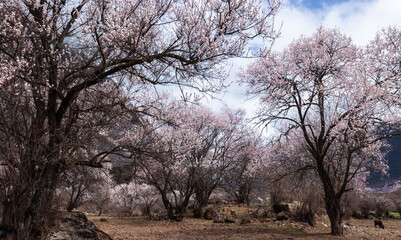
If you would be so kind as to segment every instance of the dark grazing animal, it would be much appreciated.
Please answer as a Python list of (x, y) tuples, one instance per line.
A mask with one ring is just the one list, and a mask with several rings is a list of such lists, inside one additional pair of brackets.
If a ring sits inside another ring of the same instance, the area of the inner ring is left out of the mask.
[(382, 228), (383, 230), (384, 228), (384, 226), (381, 220), (376, 220), (378, 219), (374, 220), (375, 229), (377, 225), (378, 226)]

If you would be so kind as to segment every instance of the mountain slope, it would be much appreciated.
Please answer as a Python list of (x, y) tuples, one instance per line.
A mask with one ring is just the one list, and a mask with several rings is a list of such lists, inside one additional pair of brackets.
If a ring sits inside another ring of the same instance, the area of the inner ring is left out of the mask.
[(388, 139), (388, 142), (391, 146), (390, 152), (388, 153), (386, 159), (387, 157), (389, 167), (388, 176), (384, 176), (378, 173), (372, 173), (368, 180), (368, 186), (374, 188), (381, 188), (385, 186), (387, 184), (391, 184), (395, 181), (401, 179), (401, 136), (397, 136), (399, 137), (394, 137), (390, 139)]

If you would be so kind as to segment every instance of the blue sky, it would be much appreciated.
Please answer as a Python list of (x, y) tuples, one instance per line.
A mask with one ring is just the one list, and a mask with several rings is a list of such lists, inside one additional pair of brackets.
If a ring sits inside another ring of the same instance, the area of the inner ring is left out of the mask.
[[(273, 50), (280, 51), (293, 41), (303, 35), (311, 35), (321, 25), (331, 28), (338, 28), (345, 34), (351, 37), (356, 45), (366, 45), (374, 38), (376, 33), (387, 26), (395, 26), (401, 28), (401, 0), (325, 0), (321, 1), (317, 0), (284, 0), (275, 21), (276, 28), (281, 27), (281, 35), (275, 42), (273, 46)], [(246, 89), (245, 86), (238, 86), (234, 83), (223, 97), (223, 102), (232, 108), (243, 108), (248, 112), (248, 116), (251, 117), (257, 108), (258, 100), (246, 100), (249, 98), (245, 94)], [(228, 81), (236, 82), (237, 74), (240, 68), (245, 68), (251, 60), (237, 59), (229, 61), (230, 76)], [(217, 110), (222, 103), (214, 101), (210, 101), (205, 103)], [(255, 44), (264, 45), (263, 41)]]
[(283, 0), (282, 6), (276, 18), (276, 25), (282, 25), (281, 32), (281, 37), (276, 43), (275, 49), (281, 49), (287, 45), (293, 40), (302, 34), (309, 35), (313, 33), (318, 26), (322, 25), (326, 27), (337, 27), (344, 33), (352, 37), (356, 44), (363, 45), (367, 43), (374, 38), (376, 32), (389, 25), (401, 27), (401, 0), (325, 0), (321, 1), (315, 0)]
[(291, 0), (291, 4), (295, 6), (300, 6), (313, 10), (318, 10), (329, 7), (336, 4), (344, 2), (347, 2), (347, 0)]

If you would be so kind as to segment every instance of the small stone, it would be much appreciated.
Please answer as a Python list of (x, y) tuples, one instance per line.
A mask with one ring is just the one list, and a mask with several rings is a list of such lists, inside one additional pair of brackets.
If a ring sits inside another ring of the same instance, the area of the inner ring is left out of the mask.
[(220, 214), (218, 214), (214, 219), (214, 223), (224, 223), (224, 219), (222, 215)]
[(235, 223), (235, 218), (232, 216), (227, 216), (224, 218), (224, 222), (227, 223)]
[(248, 218), (245, 218), (241, 219), (240, 225), (241, 224), (250, 224), (252, 221)]
[(237, 218), (238, 216), (235, 210), (231, 210), (230, 213), (234, 218)]

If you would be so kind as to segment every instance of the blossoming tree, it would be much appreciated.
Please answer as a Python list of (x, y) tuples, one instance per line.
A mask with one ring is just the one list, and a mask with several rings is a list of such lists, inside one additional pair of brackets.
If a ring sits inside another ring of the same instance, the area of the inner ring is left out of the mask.
[(153, 207), (159, 198), (159, 196), (155, 188), (149, 185), (137, 183), (134, 181), (132, 181), (127, 184), (125, 183), (116, 185), (112, 190), (111, 197), (113, 202), (119, 207), (126, 213), (132, 214), (134, 210), (141, 210), (143, 215), (149, 215), (152, 207)]
[(156, 188), (166, 209), (170, 219), (180, 221), (186, 209), (198, 183), (208, 176), (217, 174), (227, 164), (228, 160), (225, 156), (229, 147), (230, 131), (223, 120), (215, 115), (207, 108), (174, 100), (168, 103), (164, 103), (158, 109), (154, 109), (159, 119), (149, 118), (143, 118), (141, 126), (137, 126), (126, 132), (124, 137), (119, 138), (127, 152), (131, 152), (137, 169), (136, 175), (143, 182)]
[(277, 151), (288, 152), (287, 156), (292, 161), (303, 161), (309, 167), (315, 170), (318, 175), (322, 185), (326, 210), (331, 222), (331, 234), (342, 235), (342, 218), (341, 197), (349, 190), (350, 182), (370, 166), (380, 169), (385, 169), (386, 165), (381, 151), (385, 143), (380, 140), (397, 132), (395, 127), (399, 121), (398, 79), (400, 75), (399, 66), (399, 40), (391, 42), (391, 35), (395, 40), (399, 33), (394, 30), (387, 35), (379, 35), (376, 41), (365, 49), (359, 48), (352, 44), (351, 39), (334, 29), (326, 29), (321, 27), (310, 37), (302, 37), (291, 44), (280, 53), (273, 52), (249, 67), (242, 75), (243, 81), (247, 82), (250, 88), (249, 93), (260, 97), (262, 105), (257, 115), (264, 124), (278, 123), (283, 134), (293, 138), (285, 148)]
[[(77, 141), (81, 128), (78, 123), (88, 127), (86, 137), (94, 137), (114, 118), (105, 113), (118, 109), (126, 111), (127, 102), (110, 97), (110, 88), (101, 89), (103, 83), (119, 80), (122, 84), (110, 85), (121, 89), (140, 84), (164, 84), (173, 83), (196, 88), (203, 91), (213, 90), (222, 85), (218, 81), (215, 85), (211, 79), (217, 74), (216, 66), (229, 57), (245, 55), (244, 50), (249, 40), (255, 37), (273, 37), (271, 22), (278, 6), (277, 1), (271, 0), (265, 5), (258, 0), (232, 0), (228, 1), (212, 0), (139, 0), (135, 1), (115, 0), (12, 0), (0, 2), (0, 102), (0, 137), (2, 142), (7, 142), (0, 148), (0, 159), (2, 166), (2, 189), (8, 188), (3, 217), (3, 224), (15, 235), (14, 239), (44, 238), (47, 233), (49, 206), (60, 175), (69, 165), (82, 164), (100, 167), (104, 154), (94, 154), (86, 159), (76, 159), (74, 153), (92, 141)], [(95, 94), (95, 89), (103, 94)], [(110, 150), (102, 148), (101, 152)]]

